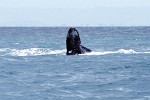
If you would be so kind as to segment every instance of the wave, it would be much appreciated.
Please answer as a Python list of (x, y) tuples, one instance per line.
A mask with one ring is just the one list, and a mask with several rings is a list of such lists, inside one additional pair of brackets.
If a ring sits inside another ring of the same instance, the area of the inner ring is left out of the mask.
[(150, 52), (136, 52), (135, 50), (131, 49), (127, 50), (123, 49), (120, 49), (116, 51), (109, 51), (95, 52), (94, 51), (90, 53), (81, 54), (84, 55), (102, 55), (115, 54), (150, 54)]
[[(12, 56), (33, 56), (48, 55), (65, 55), (66, 53), (66, 49), (58, 50), (53, 50), (46, 48), (37, 48), (21, 49), (14, 49), (4, 48), (0, 48), (0, 53), (1, 57), (3, 54), (3, 56), (7, 55)], [(132, 49), (127, 50), (123, 49), (120, 49), (116, 51), (93, 51), (89, 53), (81, 54), (79, 55), (102, 55), (117, 54), (150, 54), (150, 52), (138, 52)]]
[[(97, 52), (99, 51), (95, 52), (94, 51), (90, 53), (81, 54), (84, 55), (102, 55), (115, 54), (137, 54), (142, 52), (136, 52), (136, 51), (131, 49), (127, 50), (123, 49), (120, 49), (116, 51), (105, 51)], [(143, 53), (145, 53), (144, 51)], [(150, 52), (149, 51), (149, 53), (150, 53)]]
[(0, 54), (4, 56), (4, 55), (17, 56), (33, 56), (48, 55), (54, 55), (61, 54), (65, 54), (66, 50), (65, 49), (61, 50), (53, 50), (45, 48), (36, 48), (22, 49), (13, 49), (5, 48), (1, 48), (0, 50)]
[(9, 54), (9, 55), (14, 56), (35, 56), (46, 55), (59, 54), (64, 54), (66, 50), (65, 49), (63, 50), (53, 50), (42, 48), (29, 48), (31, 49), (26, 49), (20, 50), (12, 49), (10, 53)]

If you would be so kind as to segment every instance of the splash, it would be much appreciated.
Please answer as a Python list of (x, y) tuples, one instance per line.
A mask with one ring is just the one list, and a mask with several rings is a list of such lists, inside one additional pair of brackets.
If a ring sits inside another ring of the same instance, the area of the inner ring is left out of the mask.
[(94, 52), (82, 54), (83, 55), (102, 55), (115, 54), (150, 54), (150, 52), (136, 52), (135, 50), (131, 49), (127, 50), (123, 49), (120, 49), (116, 51), (106, 51), (98, 52)]
[[(66, 49), (58, 50), (52, 50), (48, 48), (36, 48), (20, 49), (16, 49), (4, 48), (0, 48), (0, 56), (7, 56), (5, 55), (14, 56), (33, 56), (48, 55), (65, 55), (66, 53)], [(143, 52), (138, 52), (132, 49), (127, 50), (125, 49), (120, 49), (116, 51), (92, 51), (91, 53), (79, 54), (82, 55), (102, 55), (117, 54), (150, 54), (150, 53), (149, 51)]]
[(63, 50), (54, 50), (43, 48), (32, 48), (28, 49), (21, 49), (23, 50), (12, 49), (10, 53), (9, 54), (9, 55), (14, 56), (37, 56), (44, 55), (48, 55), (57, 54), (55, 55), (60, 54), (64, 54), (66, 50), (65, 49)]

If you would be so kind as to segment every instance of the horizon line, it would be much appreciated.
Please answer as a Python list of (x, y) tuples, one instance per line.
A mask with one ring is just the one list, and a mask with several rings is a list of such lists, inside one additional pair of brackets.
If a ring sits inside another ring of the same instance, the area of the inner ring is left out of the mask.
[(9, 27), (11, 28), (15, 27), (13, 28), (18, 27), (18, 28), (21, 27), (19, 28), (23, 27), (21, 28), (26, 27), (30, 27), (28, 28), (32, 27), (30, 28), (35, 27), (150, 27), (150, 25), (108, 25), (96, 26), (92, 26), (90, 25), (86, 26), (82, 26), (78, 25), (80, 26), (71, 25), (73, 26), (70, 25), (66, 26), (0, 26), (0, 28), (6, 28), (4, 27), (9, 28)]

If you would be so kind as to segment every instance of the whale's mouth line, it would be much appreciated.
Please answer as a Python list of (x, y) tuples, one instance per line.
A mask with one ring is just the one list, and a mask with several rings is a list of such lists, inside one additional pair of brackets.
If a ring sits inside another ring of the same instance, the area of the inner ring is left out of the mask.
[[(66, 55), (66, 49), (53, 50), (48, 48), (34, 48), (20, 49), (16, 49), (4, 48), (0, 48), (0, 56), (37, 56), (52, 55)], [(138, 51), (131, 49), (118, 49), (120, 50), (110, 51), (94, 51), (82, 54), (78, 54), (82, 56), (83, 55), (91, 56), (94, 55), (92, 56), (96, 55), (94, 56), (99, 55), (104, 55), (119, 54), (150, 54), (150, 51)]]

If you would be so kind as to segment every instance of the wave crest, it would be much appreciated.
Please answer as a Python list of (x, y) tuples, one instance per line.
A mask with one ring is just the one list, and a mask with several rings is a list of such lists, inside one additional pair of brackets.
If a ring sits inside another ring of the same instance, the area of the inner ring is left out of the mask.
[[(33, 56), (48, 55), (65, 55), (66, 53), (66, 49), (58, 50), (53, 50), (46, 48), (37, 48), (21, 49), (16, 49), (4, 48), (0, 48), (0, 56), (10, 55), (11, 56)], [(120, 49), (116, 51), (93, 51), (89, 53), (81, 54), (79, 55), (101, 55), (116, 54), (150, 54), (150, 52), (138, 52), (132, 49), (127, 50), (123, 49)]]
[(44, 55), (57, 54), (64, 54), (66, 50), (53, 50), (41, 48), (31, 48), (29, 49), (18, 50), (16, 49), (12, 49), (10, 53), (9, 54), (9, 55), (14, 56), (35, 56)]
[(126, 50), (124, 49), (120, 49), (116, 51), (106, 51), (98, 52), (94, 52), (83, 54), (84, 55), (102, 55), (115, 54), (150, 54), (150, 52), (136, 52), (136, 51), (132, 49)]

